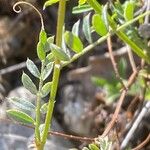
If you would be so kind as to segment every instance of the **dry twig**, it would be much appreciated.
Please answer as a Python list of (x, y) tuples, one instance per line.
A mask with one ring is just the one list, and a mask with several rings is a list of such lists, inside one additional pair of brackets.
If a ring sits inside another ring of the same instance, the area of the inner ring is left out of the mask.
[[(73, 140), (78, 141), (93, 142), (95, 141), (95, 138), (91, 138), (78, 136), (70, 135), (58, 132), (54, 131), (50, 131), (48, 132), (50, 136), (51, 135), (62, 137), (64, 138)], [(6, 119), (0, 118), (0, 121), (14, 124), (23, 126), (29, 128), (34, 129), (34, 126), (29, 125), (21, 123), (15, 122), (9, 119)]]
[[(118, 103), (112, 118), (110, 122), (106, 128), (102, 135), (102, 137), (105, 137), (113, 127), (114, 126), (116, 121), (121, 108), (123, 102), (125, 98), (127, 91), (126, 89), (123, 89), (120, 97), (118, 101)], [(128, 80), (127, 88), (131, 88), (130, 87), (134, 82), (137, 76), (138, 72), (139, 71), (136, 71), (132, 73)]]
[(127, 45), (127, 50), (129, 59), (133, 72), (137, 71), (136, 70), (136, 65), (134, 59), (133, 54), (130, 47)]
[(108, 50), (109, 52), (110, 57), (113, 67), (115, 74), (118, 79), (124, 88), (125, 89), (127, 90), (127, 88), (124, 83), (122, 79), (119, 74), (118, 67), (117, 69), (117, 64), (113, 55), (112, 46), (111, 38), (110, 35), (107, 39)]

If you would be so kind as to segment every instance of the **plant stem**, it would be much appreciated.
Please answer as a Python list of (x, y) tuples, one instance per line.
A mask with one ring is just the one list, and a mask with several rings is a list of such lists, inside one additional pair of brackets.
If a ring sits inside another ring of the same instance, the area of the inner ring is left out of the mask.
[[(48, 103), (48, 108), (46, 117), (45, 122), (45, 126), (42, 137), (41, 146), (41, 150), (43, 149), (47, 139), (49, 129), (51, 125), (52, 116), (53, 112), (54, 106), (57, 90), (60, 74), (61, 67), (60, 65), (60, 61), (56, 58), (55, 57), (55, 62), (53, 76), (51, 89), (49, 102)], [(56, 41), (56, 45), (60, 47), (61, 47), (62, 41), (62, 34), (65, 16), (66, 4), (66, 0), (60, 0), (59, 2), (58, 17), (57, 26)]]
[(128, 38), (126, 34), (120, 31), (116, 32), (116, 35), (124, 42), (129, 45), (136, 54), (145, 60), (149, 63), (150, 62), (149, 59), (148, 55), (145, 54), (143, 50), (139, 47), (132, 41)]
[(142, 18), (147, 15), (150, 15), (150, 11), (146, 12), (138, 16), (132, 20), (127, 22), (124, 24), (120, 26), (115, 30), (117, 31), (112, 31), (112, 30), (106, 35), (98, 39), (98, 40), (84, 48), (80, 53), (76, 54), (72, 57), (70, 61), (64, 62), (62, 63), (62, 67), (64, 67), (71, 63), (86, 53), (90, 51), (96, 46), (103, 42), (104, 41), (109, 37), (107, 36), (111, 36), (115, 34), (115, 32), (121, 31), (130, 25)]
[[(41, 141), (40, 134), (39, 125), (40, 127), (40, 115), (41, 101), (41, 97), (40, 92), (42, 88), (43, 84), (43, 80), (41, 76), (40, 78), (39, 85), (39, 89), (37, 95), (36, 110), (36, 119), (35, 130), (35, 134), (36, 146), (38, 147), (39, 146)], [(41, 71), (42, 73), (44, 69), (44, 62), (42, 62)]]

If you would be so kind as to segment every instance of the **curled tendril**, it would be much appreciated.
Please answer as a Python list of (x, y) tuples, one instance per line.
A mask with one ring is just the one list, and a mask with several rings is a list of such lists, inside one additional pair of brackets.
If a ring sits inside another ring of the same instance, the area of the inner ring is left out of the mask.
[(20, 1), (18, 2), (13, 5), (13, 9), (16, 13), (20, 13), (22, 10), (22, 9), (19, 5), (23, 4), (27, 5), (31, 7), (36, 11), (39, 16), (41, 20), (41, 24), (43, 31), (44, 29), (44, 23), (42, 15), (37, 8), (30, 3), (24, 1)]

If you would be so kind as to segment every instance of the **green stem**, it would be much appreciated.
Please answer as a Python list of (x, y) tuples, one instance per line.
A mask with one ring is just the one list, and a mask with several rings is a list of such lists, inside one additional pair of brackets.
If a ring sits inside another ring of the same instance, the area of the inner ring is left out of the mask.
[[(37, 95), (36, 110), (36, 117), (35, 132), (35, 136), (37, 148), (39, 146), (41, 141), (40, 134), (39, 125), (40, 127), (40, 117), (41, 113), (40, 115), (41, 101), (41, 97), (40, 92), (42, 88), (43, 84), (43, 80), (40, 76), (39, 87), (39, 89)], [(41, 72), (43, 72), (44, 68), (44, 64), (42, 61)]]
[[(53, 76), (51, 90), (50, 98), (48, 104), (48, 108), (45, 121), (45, 126), (42, 137), (41, 150), (43, 149), (47, 139), (49, 129), (51, 125), (52, 116), (54, 108), (54, 106), (57, 90), (60, 74), (61, 67), (60, 65), (60, 61), (56, 58), (55, 57), (55, 62)], [(58, 17), (57, 26), (56, 41), (56, 45), (60, 47), (61, 47), (62, 42), (62, 38), (63, 28), (65, 16), (66, 4), (66, 0), (60, 0), (59, 2)]]
[(143, 50), (139, 47), (132, 41), (128, 38), (126, 34), (120, 31), (119, 31), (115, 33), (117, 34), (116, 35), (124, 42), (129, 45), (134, 52), (140, 57), (147, 61), (149, 63), (150, 62), (149, 59), (148, 55), (145, 54)]

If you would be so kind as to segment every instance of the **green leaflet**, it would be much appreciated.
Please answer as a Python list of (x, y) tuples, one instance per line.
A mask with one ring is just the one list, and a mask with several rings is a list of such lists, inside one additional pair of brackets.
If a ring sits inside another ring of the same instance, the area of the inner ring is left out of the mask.
[(92, 43), (91, 31), (90, 24), (90, 17), (91, 13), (90, 13), (84, 17), (83, 20), (83, 27), (82, 25), (83, 32), (87, 41), (90, 43)]
[(35, 85), (32, 81), (28, 75), (23, 72), (22, 77), (22, 82), (24, 87), (29, 90), (32, 94), (36, 95), (37, 93), (37, 89)]
[(46, 30), (41, 29), (39, 36), (39, 40), (42, 44), (43, 43), (44, 46), (47, 41), (47, 35), (45, 31)]
[(54, 40), (55, 36), (51, 36), (47, 38), (47, 42), (50, 43), (54, 43)]
[(44, 50), (47, 52), (51, 51), (50, 50), (50, 45), (49, 47), (50, 43), (54, 43), (54, 40), (55, 36), (51, 36), (49, 37), (48, 37), (44, 47)]
[(92, 10), (94, 9), (88, 4), (85, 4), (83, 5), (80, 6), (80, 5), (73, 8), (72, 12), (73, 14), (77, 14), (85, 12)]
[(102, 15), (96, 14), (94, 15), (93, 15), (92, 19), (92, 23), (93, 27), (98, 34), (102, 36), (106, 35), (108, 32), (107, 28), (103, 20)]
[(43, 81), (47, 79), (47, 78), (51, 73), (53, 69), (53, 62), (51, 62), (47, 64), (44, 69), (42, 73), (42, 77)]
[(43, 9), (45, 9), (45, 8), (54, 4), (60, 1), (58, 0), (49, 0), (45, 2), (44, 5)]
[(80, 0), (78, 1), (79, 5), (81, 5), (85, 4), (87, 0)]
[(78, 37), (71, 32), (67, 31), (66, 31), (64, 35), (65, 41), (69, 48), (73, 50), (74, 52), (78, 53), (82, 51), (83, 49), (83, 45), (79, 37)]
[(41, 107), (40, 111), (41, 111), (42, 114), (46, 114), (47, 113), (48, 103), (44, 103)]
[(11, 110), (7, 110), (7, 112), (8, 116), (9, 116), (13, 119), (22, 123), (27, 123), (34, 124), (34, 122), (35, 122), (33, 118), (32, 118), (27, 114), (23, 112), (18, 110), (10, 109)]
[(46, 97), (49, 93), (51, 88), (52, 82), (48, 82), (42, 87), (41, 91), (42, 97)]
[(59, 47), (56, 45), (51, 43), (50, 46), (52, 52), (55, 57), (60, 60), (64, 61), (68, 61), (70, 59), (68, 55)]
[(13, 98), (8, 98), (9, 102), (11, 103), (20, 109), (27, 110), (28, 111), (32, 111), (30, 112), (35, 111), (35, 106), (29, 101), (22, 98), (12, 97)]
[(37, 45), (37, 53), (38, 57), (41, 61), (44, 60), (45, 60), (46, 54), (45, 50), (43, 49), (45, 48), (42, 42), (39, 41)]
[(37, 67), (34, 63), (33, 61), (32, 61), (28, 58), (26, 62), (27, 68), (31, 73), (33, 75), (38, 78), (40, 78), (40, 73)]
[(90, 150), (99, 150), (99, 148), (94, 144), (90, 144), (89, 146)]
[(79, 35), (79, 30), (80, 20), (79, 20), (73, 25), (72, 29), (72, 33), (77, 36)]
[(49, 62), (53, 62), (54, 60), (54, 55), (51, 53), (49, 53), (46, 57), (46, 58), (48, 61)]
[(108, 16), (107, 9), (108, 5), (106, 4), (103, 8), (102, 14), (102, 18), (105, 25), (107, 29), (108, 32), (109, 30), (109, 25)]
[(134, 16), (134, 12), (135, 4), (133, 1), (127, 1), (125, 4), (124, 13), (124, 17), (126, 21), (128, 21), (132, 20)]

